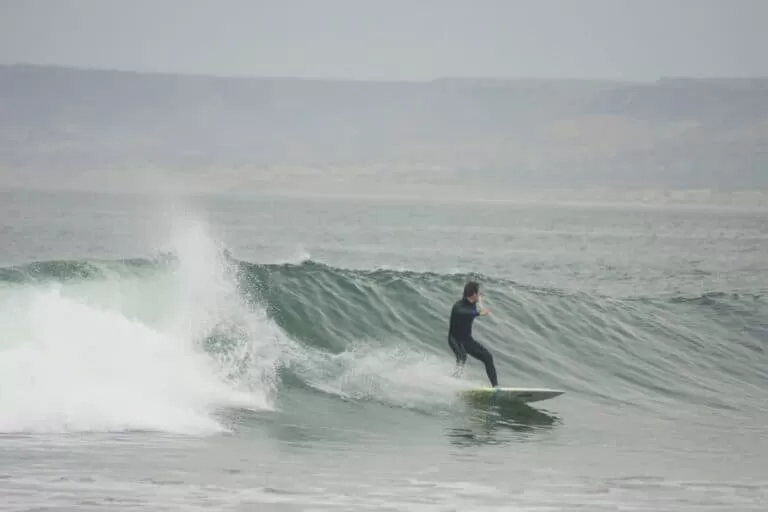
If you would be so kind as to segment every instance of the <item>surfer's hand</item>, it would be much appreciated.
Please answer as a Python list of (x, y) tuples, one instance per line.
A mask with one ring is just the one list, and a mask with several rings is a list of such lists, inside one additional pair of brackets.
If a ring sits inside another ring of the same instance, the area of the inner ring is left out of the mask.
[(487, 308), (483, 308), (479, 313), (480, 316), (485, 316), (489, 314), (490, 313), (490, 309)]

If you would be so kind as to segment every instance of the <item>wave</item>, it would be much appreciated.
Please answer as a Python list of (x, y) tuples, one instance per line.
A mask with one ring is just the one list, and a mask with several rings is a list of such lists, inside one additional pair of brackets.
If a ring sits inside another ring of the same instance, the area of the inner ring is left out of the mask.
[[(173, 241), (176, 257), (162, 256), (158, 260), (43, 262), (2, 270), (0, 278), (0, 432), (47, 432), (133, 430), (158, 430), (180, 433), (210, 433), (228, 429), (217, 413), (221, 408), (236, 407), (258, 410), (274, 408), (274, 393), (282, 334), (259, 309), (250, 308), (242, 299), (218, 248), (200, 226), (191, 226)], [(241, 332), (240, 344), (213, 354), (204, 348), (207, 338), (223, 325)]]
[(280, 391), (298, 387), (343, 398), (366, 399), (404, 407), (426, 408), (451, 404), (457, 389), (485, 383), (481, 365), (470, 362), (466, 381), (451, 378), (452, 359), (446, 343), (447, 314), (467, 278), (480, 280), (492, 315), (476, 322), (476, 335), (495, 355), (502, 385), (560, 387), (577, 397), (606, 404), (647, 408), (670, 405), (689, 412), (701, 407), (733, 413), (765, 405), (767, 314), (765, 295), (710, 292), (697, 297), (646, 297), (622, 299), (526, 286), (512, 281), (474, 274), (446, 274), (383, 269), (355, 270), (331, 267), (304, 256), (290, 263), (262, 264), (236, 260), (198, 226), (181, 233), (172, 250), (155, 258), (112, 261), (47, 261), (0, 270), (0, 432), (132, 429), (157, 429), (175, 432), (210, 432), (227, 428), (215, 413), (220, 407), (277, 408)]

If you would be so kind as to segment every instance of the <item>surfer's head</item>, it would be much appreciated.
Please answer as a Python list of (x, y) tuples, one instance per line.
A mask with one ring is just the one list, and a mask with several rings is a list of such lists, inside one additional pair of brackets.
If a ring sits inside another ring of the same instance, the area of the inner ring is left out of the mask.
[(465, 284), (463, 294), (463, 298), (467, 300), (472, 303), (476, 302), (479, 297), (479, 283), (472, 281)]

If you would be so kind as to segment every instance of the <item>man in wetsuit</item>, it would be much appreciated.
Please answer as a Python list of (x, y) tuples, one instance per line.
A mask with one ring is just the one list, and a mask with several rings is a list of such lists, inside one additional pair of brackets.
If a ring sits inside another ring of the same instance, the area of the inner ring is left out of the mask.
[(472, 325), (476, 316), (486, 316), (490, 312), (487, 308), (478, 311), (477, 304), (479, 297), (479, 285), (475, 282), (470, 282), (465, 285), (462, 299), (456, 302), (451, 310), (448, 337), (449, 346), (456, 356), (457, 374), (461, 374), (468, 354), (484, 363), (488, 379), (493, 387), (499, 387), (493, 357), (486, 348), (472, 337)]

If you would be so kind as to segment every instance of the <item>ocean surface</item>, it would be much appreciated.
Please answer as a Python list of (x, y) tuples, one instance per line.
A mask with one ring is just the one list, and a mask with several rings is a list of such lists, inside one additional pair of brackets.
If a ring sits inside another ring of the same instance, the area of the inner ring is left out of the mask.
[[(0, 511), (205, 510), (228, 511), (766, 511), (768, 502), (768, 211), (706, 207), (533, 204), (313, 198), (182, 198), (4, 191), (0, 202)], [(470, 358), (464, 378), (452, 378), (453, 358), (446, 342), (447, 314), (468, 278), (478, 280), (491, 315), (475, 321), (475, 336), (493, 352), (502, 385), (564, 389), (561, 397), (524, 406), (467, 403), (459, 391), (488, 384), (481, 363)]]

